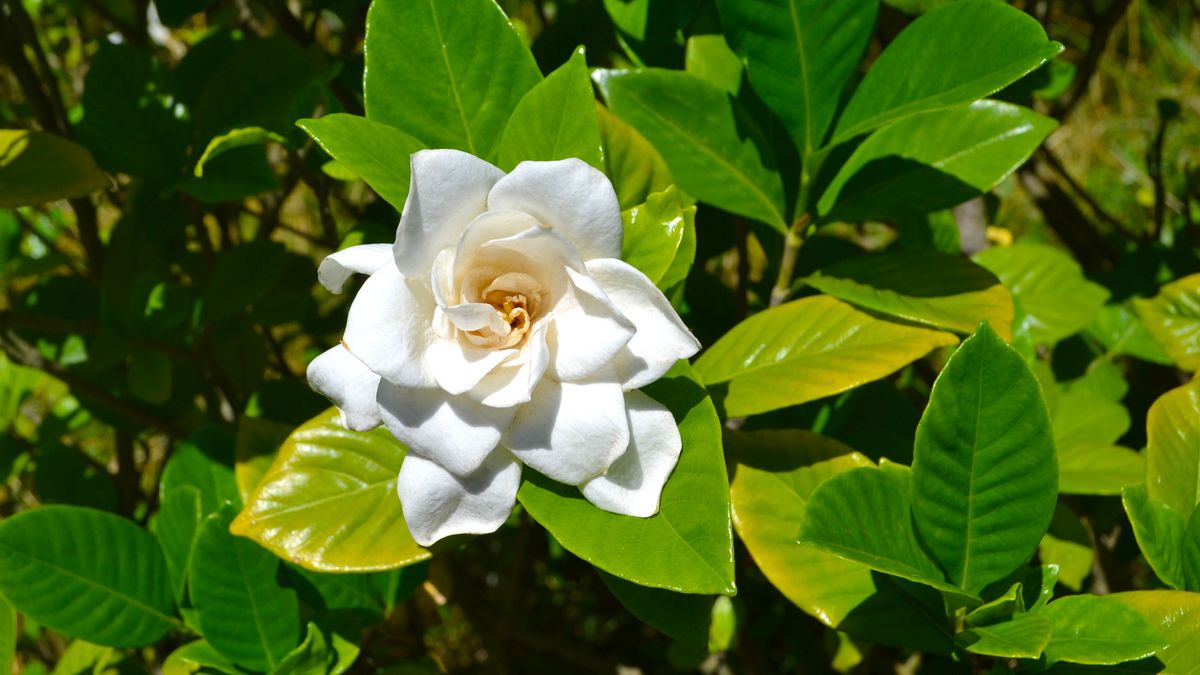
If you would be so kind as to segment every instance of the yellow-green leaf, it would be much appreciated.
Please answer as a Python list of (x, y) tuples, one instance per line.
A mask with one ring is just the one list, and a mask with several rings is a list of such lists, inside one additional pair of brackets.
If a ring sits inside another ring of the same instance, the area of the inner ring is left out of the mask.
[(1200, 369), (1200, 274), (1194, 274), (1161, 286), (1157, 296), (1148, 300), (1134, 300), (1134, 307), (1146, 328), (1154, 339), (1179, 368), (1191, 372)]

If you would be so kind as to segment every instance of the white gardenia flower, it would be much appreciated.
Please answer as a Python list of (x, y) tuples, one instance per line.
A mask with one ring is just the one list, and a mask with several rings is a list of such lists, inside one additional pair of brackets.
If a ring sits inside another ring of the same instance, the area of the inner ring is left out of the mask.
[(661, 377), (677, 360), (693, 355), (700, 346), (663, 295), (643, 273), (620, 260), (623, 223), (614, 189), (605, 175), (578, 159), (521, 163), (509, 174), (474, 156), (454, 150), (424, 150), (413, 155), (411, 185), (394, 244), (356, 245), (325, 258), (318, 271), (322, 285), (338, 293), (352, 273), (370, 274), (351, 305), (342, 343), (317, 357), (307, 369), (310, 385), (336, 402), (346, 428), (363, 431), (383, 424), (410, 448), (397, 482), (406, 522), (416, 541), (424, 546), (453, 534), (494, 532), (512, 512), (523, 463), (557, 481), (576, 486), (597, 507), (616, 513), (647, 518), (657, 512), (661, 491), (681, 452), (681, 438), (669, 410), (637, 389)]

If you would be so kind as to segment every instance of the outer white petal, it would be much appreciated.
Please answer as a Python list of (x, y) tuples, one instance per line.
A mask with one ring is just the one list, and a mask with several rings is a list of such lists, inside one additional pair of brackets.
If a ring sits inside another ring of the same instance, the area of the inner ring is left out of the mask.
[(603, 473), (627, 448), (630, 436), (623, 392), (609, 372), (607, 377), (599, 377), (589, 381), (561, 383), (544, 377), (533, 392), (532, 400), (519, 408), (502, 442), (521, 461), (550, 478), (566, 484), (577, 485)]
[(346, 248), (327, 256), (321, 263), (318, 269), (318, 280), (329, 292), (338, 293), (342, 291), (347, 280), (355, 273), (371, 275), (393, 260), (392, 244), (365, 244)]
[(394, 265), (386, 265), (368, 278), (351, 304), (343, 340), (347, 349), (373, 371), (391, 383), (413, 387), (433, 387), (435, 383), (425, 367), (424, 356), (429, 344), (438, 339), (433, 330), (435, 304), (430, 290), (421, 281), (403, 278)]
[(671, 413), (659, 402), (638, 391), (630, 391), (625, 394), (626, 409), (629, 421), (631, 437), (627, 450), (612, 465), (605, 474), (580, 485), (581, 492), (592, 503), (602, 509), (619, 514), (648, 518), (658, 512), (662, 489), (677, 463), (682, 449), (681, 435)]
[(543, 321), (536, 324), (527, 336), (519, 357), (502, 364), (486, 375), (467, 395), (486, 406), (507, 408), (529, 402), (535, 388), (541, 381), (548, 365), (549, 355), (546, 340), (546, 332), (547, 322)]
[(548, 317), (553, 323), (547, 337), (550, 351), (550, 374), (562, 381), (573, 381), (587, 378), (607, 366), (634, 336), (634, 326), (622, 313), (594, 280), (588, 275), (566, 268), (570, 281), (569, 287), (552, 311), (552, 316)]
[(427, 366), (440, 387), (448, 393), (454, 395), (462, 394), (470, 390), (502, 363), (516, 356), (517, 349), (497, 349), (476, 347), (456, 340), (443, 340), (432, 343), (426, 353)]
[(455, 475), (466, 476), (480, 467), (500, 441), (504, 429), (508, 427), (516, 410), (486, 407), (464, 396), (451, 396), (438, 387), (424, 389), (393, 386), (384, 381), (378, 387), (377, 400), (383, 423), (401, 441), (409, 446), (410, 451), (434, 461)]
[(449, 246), (453, 246), (469, 222), (486, 210), (489, 191), (504, 174), (500, 169), (470, 154), (455, 150), (438, 149), (420, 151), (412, 155), (410, 189), (403, 211), (394, 248), (396, 266), (408, 277), (427, 274), (438, 252)]
[(624, 388), (628, 390), (637, 389), (658, 379), (678, 360), (691, 357), (699, 350), (700, 344), (685, 325), (667, 299), (642, 272), (622, 261), (614, 259), (597, 259), (586, 262), (587, 271), (636, 329), (635, 335), (611, 362)]
[(434, 462), (414, 454), (406, 455), (398, 476), (397, 489), (406, 523), (416, 542), (423, 546), (428, 546), (443, 538), (458, 534), (484, 534), (496, 531), (511, 513), (520, 483), (521, 465), (502, 449), (498, 449), (473, 473), (464, 477), (456, 477)]
[(526, 212), (545, 225), (559, 229), (576, 247), (584, 259), (618, 257), (621, 251), (623, 227), (617, 197), (610, 181), (604, 174), (581, 160), (572, 158), (563, 160), (522, 162), (512, 172), (496, 183), (488, 198), (489, 210), (507, 209)]
[(312, 388), (332, 400), (339, 409), (342, 426), (355, 431), (364, 431), (380, 426), (381, 420), (376, 400), (376, 392), (381, 378), (366, 367), (343, 346), (339, 344), (317, 356), (308, 366), (307, 377)]

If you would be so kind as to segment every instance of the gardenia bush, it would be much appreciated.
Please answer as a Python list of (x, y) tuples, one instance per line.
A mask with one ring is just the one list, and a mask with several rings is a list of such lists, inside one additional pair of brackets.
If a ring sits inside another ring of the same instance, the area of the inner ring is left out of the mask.
[(1196, 673), (1200, 665), (1200, 299), (1197, 26), (1194, 2), (958, 0), (355, 0), (315, 3), (258, 0), (0, 1), (0, 474), (0, 662), (28, 675), (371, 674), (487, 672)]

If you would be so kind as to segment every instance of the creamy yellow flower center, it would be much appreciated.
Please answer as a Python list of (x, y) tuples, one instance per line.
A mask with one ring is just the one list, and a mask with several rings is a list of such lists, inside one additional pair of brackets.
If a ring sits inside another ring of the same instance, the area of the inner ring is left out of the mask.
[(531, 328), (540, 308), (543, 290), (541, 284), (530, 275), (517, 272), (511, 272), (497, 276), (479, 292), (480, 300), (494, 307), (502, 322), (499, 326), (486, 327), (466, 333), (467, 340), (477, 345), (502, 349), (518, 346)]

